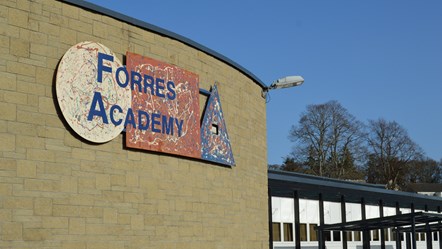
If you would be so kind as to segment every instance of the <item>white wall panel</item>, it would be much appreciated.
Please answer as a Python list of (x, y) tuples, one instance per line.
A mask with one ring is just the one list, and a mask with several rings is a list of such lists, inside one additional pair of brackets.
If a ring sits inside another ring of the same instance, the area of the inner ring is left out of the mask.
[(280, 211), (281, 217), (281, 221), (284, 222), (289, 222), (294, 223), (294, 200), (291, 198), (281, 198), (281, 213)]

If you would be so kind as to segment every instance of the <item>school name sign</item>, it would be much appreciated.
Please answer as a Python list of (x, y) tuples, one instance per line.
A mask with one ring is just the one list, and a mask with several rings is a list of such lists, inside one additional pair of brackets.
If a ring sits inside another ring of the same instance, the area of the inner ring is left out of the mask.
[[(79, 136), (89, 141), (97, 143), (104, 143), (116, 138), (124, 129), (126, 133), (126, 147), (166, 153), (206, 160), (228, 165), (234, 165), (233, 157), (216, 86), (212, 89), (204, 114), (202, 125), (201, 121), (199, 103), (199, 78), (196, 74), (170, 64), (129, 52), (126, 53), (126, 66), (122, 64), (111, 50), (100, 43), (92, 42), (82, 42), (70, 48), (61, 59), (56, 76), (56, 88), (57, 98), (61, 112), (69, 125)], [(216, 132), (212, 131), (216, 126)]]

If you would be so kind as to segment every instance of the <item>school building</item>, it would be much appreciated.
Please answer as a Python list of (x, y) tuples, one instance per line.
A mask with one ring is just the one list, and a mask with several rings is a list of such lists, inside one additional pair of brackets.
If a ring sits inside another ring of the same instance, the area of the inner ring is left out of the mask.
[(267, 170), (266, 105), (263, 93), (268, 87), (251, 72), (217, 52), (175, 33), (81, 0), (4, 0), (0, 5), (0, 248), (124, 249), (147, 248), (243, 248), (365, 248), (369, 246), (409, 248), (439, 246), (440, 198), (385, 190), (378, 187), (296, 174)]

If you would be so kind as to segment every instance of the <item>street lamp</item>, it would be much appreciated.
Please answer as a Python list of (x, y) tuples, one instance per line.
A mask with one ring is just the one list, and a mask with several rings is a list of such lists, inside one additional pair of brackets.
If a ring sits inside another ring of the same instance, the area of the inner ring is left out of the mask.
[(301, 76), (288, 76), (276, 80), (268, 87), (262, 90), (262, 97), (266, 99), (267, 97), (268, 91), (271, 90), (285, 88), (294, 87), (303, 84), (304, 80), (305, 79)]

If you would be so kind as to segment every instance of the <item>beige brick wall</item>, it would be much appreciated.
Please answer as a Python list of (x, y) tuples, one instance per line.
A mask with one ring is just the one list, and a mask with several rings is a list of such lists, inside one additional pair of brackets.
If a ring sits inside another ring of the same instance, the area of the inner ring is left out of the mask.
[[(57, 1), (49, 0), (1, 0), (0, 8), (0, 248), (126, 249), (139, 248), (229, 248), (268, 248), (267, 176), (265, 102), (261, 97), (261, 88), (245, 75), (215, 58), (175, 40), (155, 34), (108, 17)], [(232, 168), (217, 166), (194, 160), (125, 149), (122, 135), (108, 143), (96, 145), (83, 142), (63, 122), (61, 113), (57, 111), (53, 79), (57, 65), (64, 53), (74, 44), (89, 40), (103, 43), (117, 54), (120, 60), (129, 51), (170, 63), (199, 74), (201, 87), (207, 89), (218, 81), (220, 96), (237, 166)]]

